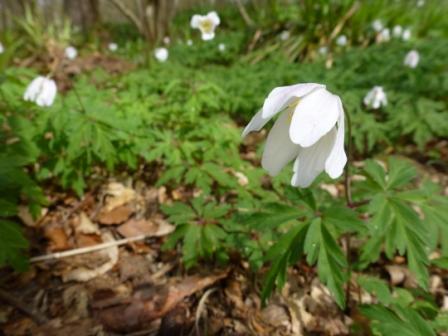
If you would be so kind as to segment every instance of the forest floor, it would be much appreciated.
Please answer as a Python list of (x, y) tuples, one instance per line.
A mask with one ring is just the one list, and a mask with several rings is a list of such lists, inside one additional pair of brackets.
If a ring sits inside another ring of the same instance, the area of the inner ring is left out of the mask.
[[(254, 274), (247, 263), (235, 254), (226, 268), (204, 263), (188, 271), (183, 267), (180, 252), (163, 250), (162, 246), (166, 236), (174, 230), (174, 226), (166, 220), (159, 210), (160, 205), (188, 198), (190, 193), (184, 187), (168, 191), (165, 187), (155, 187), (151, 176), (143, 174), (137, 177), (123, 177), (101, 183), (94, 187), (81, 199), (57, 190), (47, 190), (50, 205), (39, 220), (33, 220), (24, 206), (20, 215), (31, 243), (30, 255), (45, 257), (32, 259), (30, 269), (24, 273), (1, 272), (2, 285), (0, 292), (0, 335), (7, 335), (269, 335), (348, 335), (354, 322), (362, 334), (369, 335), (367, 321), (357, 312), (359, 303), (371, 303), (375, 298), (360, 289), (355, 282), (350, 285), (350, 304), (345, 313), (341, 312), (325, 287), (318, 281), (316, 270), (303, 263), (291, 268), (284, 288), (272, 296), (265, 307), (260, 301), (261, 283), (267, 267)], [(391, 285), (412, 288), (416, 286), (415, 281), (407, 269), (405, 257), (397, 257), (391, 262), (380, 262), (372, 267), (376, 275), (389, 280)], [(430, 289), (442, 306), (448, 309), (448, 272), (434, 269), (431, 276)], [(448, 186), (446, 175), (433, 172), (432, 179)], [(335, 193), (344, 186), (338, 184)]]

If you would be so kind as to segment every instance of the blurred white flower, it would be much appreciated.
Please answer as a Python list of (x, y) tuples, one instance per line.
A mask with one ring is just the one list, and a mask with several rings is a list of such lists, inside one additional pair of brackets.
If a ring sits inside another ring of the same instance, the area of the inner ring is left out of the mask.
[(418, 0), (417, 3), (417, 7), (421, 7), (425, 5), (425, 1), (423, 0)]
[(237, 171), (233, 173), (234, 175), (237, 179), (239, 185), (244, 186), (248, 185), (249, 184), (249, 180), (247, 176), (242, 173), (242, 172)]
[(189, 38), (186, 42), (186, 43), (188, 46), (192, 46), (193, 45), (193, 41), (190, 39)]
[(321, 46), (318, 50), (318, 52), (322, 55), (326, 55), (328, 52), (328, 47), (326, 46)]
[(0, 54), (2, 54), (5, 50), (5, 49), (2, 43), (0, 41)]
[(411, 36), (411, 30), (408, 28), (407, 28), (403, 30), (402, 37), (403, 40), (406, 41), (410, 40)]
[(226, 49), (226, 45), (224, 43), (220, 43), (218, 46), (218, 48), (220, 52), (224, 52)]
[(277, 175), (285, 165), (295, 159), (291, 186), (308, 187), (319, 174), (324, 170), (330, 177), (334, 179), (340, 176), (347, 161), (347, 157), (344, 150), (344, 113), (341, 101), (339, 97), (330, 93), (324, 85), (309, 83), (274, 88), (265, 100), (262, 108), (252, 119), (243, 131), (242, 136), (244, 137), (250, 132), (259, 130), (278, 113), (280, 115), (268, 135), (262, 158), (262, 166), (273, 176)]
[(51, 79), (47, 77), (39, 76), (32, 81), (28, 86), (25, 91), (23, 98), (26, 101), (30, 101), (34, 102), (38, 105), (43, 107), (52, 105), (56, 96), (57, 91), (57, 87), (55, 82)]
[(372, 22), (372, 27), (376, 32), (380, 32), (383, 28), (383, 24), (382, 21), (377, 19)]
[(401, 37), (403, 32), (403, 28), (399, 25), (395, 25), (397, 26), (394, 26), (393, 31), (393, 35), (395, 38), (399, 38)]
[(280, 38), (283, 42), (284, 41), (288, 40), (290, 36), (290, 32), (287, 30), (285, 30), (281, 32), (280, 34)]
[(68, 59), (72, 60), (76, 58), (77, 56), (77, 52), (76, 48), (72, 46), (69, 46), (65, 48), (65, 55)]
[(378, 37), (378, 41), (381, 42), (385, 42), (390, 41), (390, 30), (389, 28), (385, 28), (379, 33)]
[(215, 36), (215, 31), (216, 27), (220, 24), (220, 19), (218, 15), (215, 11), (213, 11), (204, 16), (200, 15), (193, 15), (190, 23), (192, 28), (201, 30), (202, 40), (212, 40)]
[(171, 42), (171, 41), (170, 37), (166, 36), (163, 38), (163, 42), (165, 45), (169, 45)]
[(116, 43), (112, 42), (110, 44), (109, 42), (108, 49), (113, 52), (114, 52), (118, 50), (118, 45)]
[(348, 41), (346, 36), (345, 35), (341, 35), (337, 38), (336, 43), (337, 45), (342, 46), (346, 46)]
[(383, 106), (387, 106), (387, 98), (386, 94), (381, 86), (374, 86), (367, 94), (364, 98), (363, 101), (365, 105), (373, 109), (378, 109)]
[(154, 52), (154, 55), (156, 59), (160, 62), (164, 62), (168, 59), (169, 53), (167, 49), (165, 48), (156, 48)]
[(405, 57), (404, 61), (404, 65), (409, 67), (412, 68), (416, 68), (419, 62), (420, 58), (420, 57), (419, 53), (415, 50), (410, 50)]

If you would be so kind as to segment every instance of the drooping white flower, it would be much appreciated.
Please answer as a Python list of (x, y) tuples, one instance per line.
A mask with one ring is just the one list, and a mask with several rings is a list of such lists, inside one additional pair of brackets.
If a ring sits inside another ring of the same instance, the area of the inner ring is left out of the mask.
[(378, 41), (381, 42), (385, 42), (390, 41), (390, 29), (388, 28), (384, 28), (378, 35)]
[(420, 58), (418, 51), (414, 50), (410, 50), (406, 55), (404, 61), (404, 65), (409, 67), (412, 68), (416, 68), (419, 62)]
[(372, 22), (372, 27), (376, 32), (380, 32), (383, 28), (383, 24), (381, 20), (377, 19)]
[(327, 91), (325, 85), (309, 83), (274, 88), (265, 100), (262, 108), (252, 119), (243, 131), (242, 136), (244, 137), (250, 132), (259, 130), (278, 113), (280, 115), (268, 135), (262, 159), (262, 166), (273, 176), (277, 175), (285, 165), (295, 159), (291, 186), (308, 187), (323, 170), (333, 179), (338, 178), (342, 173), (347, 160), (344, 148), (344, 113), (342, 103), (339, 97)]
[(403, 30), (402, 37), (403, 41), (407, 41), (410, 40), (411, 36), (411, 30), (408, 28), (407, 28)]
[(108, 49), (113, 52), (117, 51), (118, 49), (118, 45), (116, 43), (112, 42), (108, 44)]
[(189, 38), (186, 42), (186, 43), (188, 46), (192, 46), (193, 45), (193, 41), (190, 39)]
[(154, 55), (156, 59), (160, 62), (164, 62), (168, 59), (169, 53), (167, 49), (162, 47), (163, 48), (156, 48), (154, 52)]
[(5, 49), (2, 43), (0, 41), (0, 54), (2, 54), (5, 50)]
[(191, 27), (195, 29), (199, 29), (201, 31), (201, 35), (203, 40), (212, 40), (215, 36), (215, 31), (216, 27), (220, 24), (220, 19), (218, 15), (214, 10), (206, 15), (194, 15), (191, 19)]
[(30, 101), (34, 102), (38, 105), (43, 107), (52, 105), (56, 96), (57, 91), (57, 87), (55, 81), (47, 77), (39, 76), (32, 81), (28, 86), (25, 91), (23, 98), (26, 101)]
[(280, 34), (280, 38), (283, 42), (284, 41), (288, 40), (290, 36), (290, 32), (287, 30), (285, 30), (281, 32)]
[(345, 35), (341, 35), (337, 38), (336, 43), (337, 45), (342, 46), (346, 46), (348, 41), (347, 37)]
[(395, 38), (399, 38), (401, 37), (403, 32), (403, 28), (399, 25), (395, 25), (397, 26), (394, 26), (393, 31), (393, 35)]
[(68, 59), (72, 60), (76, 58), (77, 56), (77, 52), (76, 48), (72, 46), (67, 46), (69, 47), (65, 48), (65, 55)]
[(224, 52), (226, 49), (226, 45), (224, 43), (220, 43), (218, 46), (218, 49), (220, 52)]
[(163, 43), (166, 45), (169, 45), (171, 42), (171, 40), (169, 36), (165, 36), (163, 39)]
[(381, 86), (374, 86), (367, 94), (364, 98), (363, 100), (364, 104), (370, 108), (374, 109), (378, 109), (383, 106), (387, 106), (387, 98), (386, 94)]

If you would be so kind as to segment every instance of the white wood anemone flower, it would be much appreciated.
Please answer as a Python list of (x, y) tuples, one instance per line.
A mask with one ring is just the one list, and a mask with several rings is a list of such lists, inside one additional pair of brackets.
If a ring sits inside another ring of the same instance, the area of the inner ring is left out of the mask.
[(112, 42), (108, 44), (108, 49), (113, 52), (117, 51), (118, 49), (118, 45), (116, 43)]
[(168, 59), (169, 53), (167, 49), (162, 47), (163, 48), (156, 48), (154, 51), (154, 55), (156, 59), (160, 62), (164, 62)]
[(226, 49), (226, 45), (224, 43), (220, 43), (218, 46), (218, 49), (220, 52), (224, 52)]
[(340, 35), (336, 40), (336, 44), (340, 46), (346, 46), (348, 42), (348, 40), (346, 36), (344, 35)]
[(191, 27), (195, 29), (199, 29), (201, 33), (202, 40), (212, 40), (215, 36), (215, 31), (216, 27), (220, 24), (220, 19), (218, 15), (215, 11), (213, 11), (204, 16), (195, 14), (191, 19)]
[(411, 30), (408, 28), (407, 28), (403, 30), (402, 36), (402, 40), (405, 41), (409, 41), (411, 38)]
[(344, 113), (342, 103), (339, 97), (327, 91), (325, 85), (310, 83), (279, 87), (273, 89), (265, 100), (262, 108), (252, 119), (242, 133), (243, 138), (252, 131), (258, 131), (271, 119), (277, 114), (281, 114), (268, 134), (261, 163), (271, 176), (275, 176), (290, 162), (294, 159), (293, 174), (291, 181), (292, 186), (305, 188), (310, 186), (314, 180), (324, 170), (331, 178), (335, 179), (342, 175), (347, 158), (344, 148)]
[(375, 30), (373, 31), (379, 32), (384, 28), (383, 24), (381, 20), (377, 19), (372, 22), (372, 28)]
[(5, 49), (2, 43), (0, 41), (0, 54), (2, 54), (5, 50)]
[(387, 96), (385, 92), (384, 91), (383, 87), (379, 86), (374, 86), (367, 94), (364, 98), (363, 101), (365, 105), (373, 109), (378, 109), (383, 106), (387, 106)]
[(66, 57), (70, 60), (74, 60), (77, 56), (77, 50), (76, 48), (72, 46), (68, 46), (65, 50), (64, 52)]
[(405, 57), (404, 61), (404, 65), (411, 68), (416, 68), (419, 62), (420, 58), (420, 56), (417, 50), (410, 50)]
[(42, 107), (48, 106), (52, 105), (55, 99), (57, 92), (57, 87), (55, 81), (47, 77), (39, 76), (32, 81), (28, 86), (25, 91), (23, 98), (25, 101), (29, 101), (33, 102)]
[(378, 41), (381, 42), (386, 42), (390, 41), (390, 29), (388, 28), (384, 28), (378, 35)]
[(399, 38), (402, 37), (403, 30), (402, 26), (398, 25), (397, 25), (393, 27), (393, 35), (395, 38)]

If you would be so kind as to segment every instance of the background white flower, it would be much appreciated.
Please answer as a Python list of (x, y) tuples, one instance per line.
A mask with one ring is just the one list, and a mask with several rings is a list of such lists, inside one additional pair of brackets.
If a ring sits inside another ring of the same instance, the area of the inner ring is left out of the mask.
[(118, 50), (118, 45), (116, 43), (112, 42), (110, 44), (109, 42), (108, 49), (113, 52), (114, 52)]
[(165, 48), (156, 48), (154, 52), (154, 55), (156, 59), (160, 62), (164, 62), (168, 59), (169, 53), (167, 49)]
[(403, 40), (406, 41), (410, 40), (411, 36), (411, 30), (408, 28), (407, 28), (403, 30), (402, 37)]
[(394, 26), (393, 31), (393, 35), (395, 38), (399, 38), (401, 37), (403, 32), (403, 28), (399, 25), (395, 25), (397, 26)]
[(341, 35), (337, 38), (336, 43), (337, 45), (342, 46), (346, 46), (348, 41), (346, 36), (345, 35)]
[(279, 87), (271, 91), (266, 99), (262, 108), (252, 119), (243, 131), (243, 138), (250, 132), (259, 130), (278, 113), (280, 114), (267, 138), (262, 159), (262, 166), (273, 176), (277, 175), (285, 165), (295, 159), (291, 186), (308, 187), (323, 170), (333, 179), (340, 176), (347, 161), (347, 157), (344, 148), (344, 112), (340, 98), (326, 90), (324, 85), (310, 83)]
[(409, 67), (412, 68), (416, 68), (419, 62), (420, 58), (418, 51), (414, 50), (410, 50), (405, 57), (404, 61), (404, 65)]
[(3, 45), (0, 41), (0, 54), (2, 54), (5, 50)]
[(373, 109), (378, 109), (383, 106), (387, 106), (387, 98), (386, 94), (381, 86), (374, 86), (367, 94), (364, 98), (363, 103), (367, 106)]
[(192, 46), (193, 45), (193, 41), (190, 39), (189, 38), (186, 42), (186, 43), (188, 46)]
[(425, 1), (423, 0), (418, 0), (417, 3), (417, 7), (421, 7), (425, 5)]
[(318, 52), (322, 55), (326, 55), (328, 52), (328, 47), (326, 46), (321, 46), (318, 50)]
[(72, 46), (67, 46), (69, 47), (65, 48), (65, 55), (68, 59), (72, 60), (76, 58), (77, 56), (77, 52), (76, 48)]
[(32, 81), (28, 86), (25, 91), (23, 98), (26, 101), (30, 101), (34, 102), (38, 105), (43, 107), (52, 105), (56, 96), (57, 91), (57, 87), (55, 82), (51, 79), (43, 76), (39, 76)]
[(200, 15), (193, 15), (190, 23), (192, 28), (201, 30), (201, 36), (203, 40), (212, 40), (215, 36), (215, 31), (216, 27), (220, 24), (220, 19), (218, 15), (215, 11), (213, 11), (208, 13), (208, 14), (204, 16)]
[(378, 37), (378, 41), (381, 42), (385, 42), (390, 41), (390, 30), (389, 28), (385, 28), (379, 33)]
[(372, 22), (372, 27), (376, 32), (380, 32), (383, 28), (383, 24), (382, 21), (377, 19)]
[(220, 43), (218, 46), (219, 51), (224, 52), (226, 49), (226, 45), (224, 43)]
[(281, 40), (284, 41), (288, 40), (290, 36), (290, 32), (287, 30), (285, 30), (281, 32), (280, 37)]
[(165, 36), (163, 39), (163, 43), (166, 45), (169, 45), (171, 42), (171, 40), (169, 36)]

